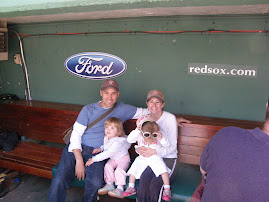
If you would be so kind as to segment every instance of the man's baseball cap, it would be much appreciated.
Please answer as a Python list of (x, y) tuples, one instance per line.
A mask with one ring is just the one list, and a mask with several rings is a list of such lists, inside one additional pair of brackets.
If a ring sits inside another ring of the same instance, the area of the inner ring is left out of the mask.
[(162, 102), (164, 102), (164, 97), (163, 93), (159, 90), (152, 90), (148, 93), (147, 98), (146, 102), (147, 101), (148, 103), (149, 99), (150, 99), (154, 97), (158, 99)]
[(114, 80), (110, 79), (106, 80), (104, 80), (101, 86), (101, 90), (105, 90), (106, 88), (111, 87), (118, 91), (119, 91), (119, 87), (118, 83)]

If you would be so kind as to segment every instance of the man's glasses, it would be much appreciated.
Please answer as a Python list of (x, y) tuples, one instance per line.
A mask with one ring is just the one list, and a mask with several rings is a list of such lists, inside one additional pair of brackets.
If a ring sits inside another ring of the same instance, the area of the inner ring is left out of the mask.
[[(143, 132), (143, 136), (147, 138), (149, 138), (151, 135), (151, 133), (147, 132)], [(156, 138), (157, 137), (157, 133), (152, 133), (152, 136)]]

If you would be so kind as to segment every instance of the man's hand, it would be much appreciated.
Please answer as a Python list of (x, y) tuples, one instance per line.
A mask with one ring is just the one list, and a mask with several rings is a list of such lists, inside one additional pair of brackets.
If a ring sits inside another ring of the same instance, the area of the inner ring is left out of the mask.
[(100, 153), (101, 152), (101, 148), (95, 148), (92, 153), (95, 154), (96, 153)]
[(94, 163), (93, 159), (91, 158), (86, 162), (85, 166), (89, 166)]
[(77, 178), (80, 182), (81, 179), (84, 180), (85, 174), (85, 168), (83, 160), (81, 161), (76, 161), (75, 172), (75, 176), (77, 176)]
[(139, 147), (138, 149), (137, 147), (137, 151), (141, 156), (145, 157), (149, 157), (153, 155), (157, 155), (157, 151), (154, 149), (146, 147)]
[(76, 177), (77, 175), (77, 179), (80, 181), (81, 179), (84, 180), (85, 174), (85, 168), (83, 159), (81, 154), (81, 150), (79, 149), (74, 149), (73, 152), (76, 159), (75, 174)]
[(181, 123), (190, 123), (192, 122), (181, 117), (178, 118), (176, 118), (177, 122), (179, 127), (183, 127), (183, 124)]

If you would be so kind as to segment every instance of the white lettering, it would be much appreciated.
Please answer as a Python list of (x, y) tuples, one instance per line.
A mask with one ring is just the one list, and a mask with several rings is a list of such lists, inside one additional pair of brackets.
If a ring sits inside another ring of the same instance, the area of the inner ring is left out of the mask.
[(233, 69), (230, 71), (232, 75), (236, 75), (237, 74), (233, 72), (237, 70), (235, 69)]
[(104, 66), (102, 70), (101, 69), (102, 74), (107, 74), (107, 75), (111, 74), (113, 70), (110, 71), (111, 68), (114, 63), (115, 62), (111, 62), (109, 66)]
[(226, 69), (220, 69), (221, 73), (220, 71), (220, 74), (226, 74)]
[(187, 67), (189, 68), (189, 73), (194, 74), (202, 74), (211, 75), (209, 74), (216, 75), (232, 76), (249, 77), (256, 77), (258, 72), (258, 68), (255, 66), (242, 66), (242, 68), (237, 68), (237, 66), (235, 65), (230, 65), (216, 64), (212, 64), (194, 63), (190, 63), (188, 64), (192, 66)]
[(242, 75), (244, 75), (244, 71), (241, 69), (240, 68), (237, 72), (237, 74), (241, 76)]
[(92, 61), (96, 61), (99, 62), (103, 60), (103, 58), (96, 58), (84, 56), (85, 57), (80, 57), (78, 61), (79, 64), (75, 66), (75, 71), (78, 73), (82, 73), (85, 69), (85, 73), (90, 74), (97, 74), (97, 72), (102, 72), (100, 73), (108, 75), (110, 74), (114, 71), (110, 69), (114, 63), (115, 62), (111, 62), (108, 66), (96, 65), (92, 65)]
[(197, 67), (194, 69), (195, 73), (200, 73), (200, 69), (201, 68)]
[(245, 70), (245, 75), (250, 76), (256, 76), (256, 71), (254, 70)]
[(213, 74), (218, 74), (219, 73), (219, 69), (218, 68), (214, 68), (213, 70)]
[(204, 66), (206, 67), (201, 68), (201, 73), (205, 73), (203, 74), (207, 73), (207, 65)]
[(192, 71), (194, 68), (195, 67), (190, 67), (189, 69), (191, 73)]

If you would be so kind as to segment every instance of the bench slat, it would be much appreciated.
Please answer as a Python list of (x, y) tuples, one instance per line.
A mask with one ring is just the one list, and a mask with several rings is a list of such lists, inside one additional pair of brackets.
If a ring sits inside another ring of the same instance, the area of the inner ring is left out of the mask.
[(4, 152), (3, 151), (2, 156), (17, 157), (22, 158), (26, 158), (30, 160), (44, 162), (48, 162), (55, 165), (56, 164), (59, 162), (61, 156), (62, 150), (58, 148), (50, 147), (42, 145), (29, 143), (20, 141), (18, 145), (15, 148), (15, 149), (9, 152)]
[(5, 159), (0, 158), (0, 165), (5, 165), (2, 167), (8, 168), (12, 170), (16, 170), (22, 172), (27, 173), (38, 176), (46, 178), (52, 179), (51, 167), (50, 169), (46, 169), (43, 167), (39, 168), (34, 165), (30, 164), (30, 165), (18, 163), (19, 162), (12, 160), (14, 159), (3, 160)]
[[(58, 161), (56, 164), (51, 162), (50, 163), (46, 162), (39, 161), (27, 158), (11, 155), (5, 155), (1, 156), (1, 159), (6, 161), (10, 161), (19, 165), (26, 165), (38, 168), (47, 170), (51, 170), (52, 167), (58, 163)], [(3, 165), (4, 167), (7, 165)]]
[(200, 156), (202, 153), (204, 149), (204, 147), (199, 147), (184, 145), (180, 145), (178, 149), (178, 152), (181, 154), (195, 155)]
[(180, 128), (179, 132), (181, 137), (182, 136), (197, 137), (210, 139), (216, 132), (222, 128), (224, 127), (220, 126), (212, 126), (208, 125), (192, 124), (185, 124), (183, 128)]
[(179, 158), (181, 163), (183, 163), (195, 165), (200, 165), (200, 156), (191, 155), (183, 154), (179, 154), (179, 155), (178, 159)]
[(210, 139), (203, 138), (197, 137), (180, 136), (179, 136), (178, 143), (180, 148), (180, 145), (185, 145), (201, 147), (205, 147)]

